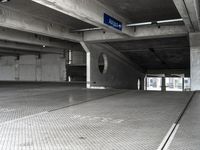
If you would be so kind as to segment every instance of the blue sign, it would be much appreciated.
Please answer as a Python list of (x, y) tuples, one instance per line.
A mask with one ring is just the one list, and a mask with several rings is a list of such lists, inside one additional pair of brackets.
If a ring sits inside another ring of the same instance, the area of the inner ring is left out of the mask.
[(108, 25), (116, 29), (121, 31), (122, 29), (122, 23), (114, 18), (104, 13), (104, 24)]

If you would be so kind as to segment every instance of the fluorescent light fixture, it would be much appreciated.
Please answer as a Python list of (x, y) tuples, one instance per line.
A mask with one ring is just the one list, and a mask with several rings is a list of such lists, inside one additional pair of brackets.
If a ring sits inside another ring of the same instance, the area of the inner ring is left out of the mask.
[(165, 23), (179, 22), (182, 22), (184, 20), (181, 18), (179, 19), (175, 19), (165, 20), (157, 21), (158, 24)]
[(128, 24), (127, 27), (141, 26), (147, 25), (151, 25), (153, 23), (151, 22), (144, 22), (142, 23), (138, 23)]
[(178, 22), (182, 22), (184, 20), (181, 18), (177, 19), (164, 20), (153, 22), (146, 22), (138, 23), (128, 24), (127, 27), (131, 27), (140, 26), (151, 25), (155, 23), (159, 24), (166, 23)]
[(99, 27), (95, 28), (89, 28), (77, 30), (74, 30), (74, 32), (81, 32), (88, 31), (101, 30), (101, 28), (97, 28)]
[(1, 3), (9, 2), (11, 0), (0, 0)]

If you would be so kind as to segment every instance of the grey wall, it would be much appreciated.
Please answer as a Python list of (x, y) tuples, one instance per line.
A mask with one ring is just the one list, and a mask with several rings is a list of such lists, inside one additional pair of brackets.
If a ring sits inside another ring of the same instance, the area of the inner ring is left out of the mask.
[(83, 64), (86, 64), (86, 55), (85, 51), (72, 51), (72, 64), (81, 64), (79, 65)]
[(191, 67), (191, 72), (190, 70), (191, 78), (191, 89), (192, 91), (199, 90), (200, 90), (200, 33), (191, 33), (190, 36), (190, 47), (191, 45), (190, 51)]
[[(142, 80), (143, 82), (144, 74), (137, 70), (129, 60), (120, 53), (114, 49), (107, 45), (101, 44), (89, 44), (81, 43), (84, 49), (86, 50), (87, 54), (87, 76), (91, 77), (90, 78), (90, 80), (88, 77), (87, 81), (90, 82), (90, 86), (93, 87), (106, 87), (119, 88), (123, 88), (127, 89), (129, 88), (133, 89), (137, 89), (137, 86), (138, 78), (141, 78), (141, 82)], [(107, 72), (104, 74), (100, 73), (98, 65), (98, 61), (99, 57), (102, 53), (106, 54), (107, 58), (108, 64)]]
[(38, 59), (37, 56), (33, 55), (26, 55), (20, 56), (20, 60), (16, 60), (16, 57), (9, 56), (1, 57), (0, 60), (0, 80), (9, 81), (64, 81), (65, 79), (66, 74), (65, 65), (65, 60), (61, 55), (57, 54), (46, 54), (41, 56), (41, 59)]
[(0, 57), (0, 80), (15, 80), (15, 78), (17, 75), (16, 69), (14, 69), (18, 66), (15, 64), (16, 60), (15, 59), (17, 58), (10, 56), (7, 57)]

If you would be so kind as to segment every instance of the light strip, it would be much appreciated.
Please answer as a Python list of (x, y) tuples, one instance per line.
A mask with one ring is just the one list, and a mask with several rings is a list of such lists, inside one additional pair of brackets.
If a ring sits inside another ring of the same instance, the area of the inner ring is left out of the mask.
[(182, 22), (184, 20), (181, 18), (179, 19), (175, 19), (165, 20), (157, 21), (158, 24), (165, 23), (179, 22)]
[(151, 25), (153, 23), (151, 22), (144, 22), (142, 23), (138, 23), (128, 24), (127, 27), (142, 26), (145, 25)]
[[(181, 18), (177, 19), (173, 19), (165, 20), (156, 21), (155, 23), (160, 24), (165, 23), (179, 22), (182, 22), (184, 20)], [(154, 24), (154, 22), (141, 22), (143, 23), (138, 23), (128, 24), (127, 27), (132, 27), (139, 26), (150, 25)]]

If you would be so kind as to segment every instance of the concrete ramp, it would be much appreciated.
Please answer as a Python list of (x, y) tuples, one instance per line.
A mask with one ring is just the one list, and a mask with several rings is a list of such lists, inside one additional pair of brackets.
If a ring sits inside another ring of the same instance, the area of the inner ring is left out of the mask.
[[(61, 107), (36, 114), (31, 116), (27, 116), (6, 122), (2, 122), (0, 125), (0, 149), (5, 150), (25, 149), (50, 150), (60, 149), (71, 150), (140, 150), (155, 150), (159, 148), (170, 129), (188, 102), (189, 98), (191, 97), (191, 93), (177, 93), (143, 92), (129, 91), (121, 94), (117, 93), (113, 96), (107, 95), (107, 97), (101, 98), (69, 107)], [(47, 108), (53, 107), (55, 103), (41, 97), (41, 101), (46, 101)], [(54, 100), (63, 105), (64, 103), (64, 99), (60, 102), (58, 97)], [(74, 92), (70, 94), (77, 94), (79, 90), (73, 89)], [(82, 97), (73, 97), (78, 99), (74, 101), (80, 101)], [(31, 105), (35, 106), (33, 101), (27, 107), (31, 108)], [(44, 102), (40, 102), (45, 108)], [(27, 99), (22, 99), (23, 101), (27, 101)], [(3, 113), (1, 113), (1, 117), (3, 117)], [(37, 99), (40, 99), (38, 95)], [(65, 92), (70, 92), (69, 90)], [(34, 102), (39, 103), (39, 101)]]

